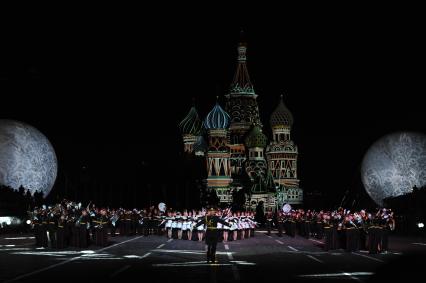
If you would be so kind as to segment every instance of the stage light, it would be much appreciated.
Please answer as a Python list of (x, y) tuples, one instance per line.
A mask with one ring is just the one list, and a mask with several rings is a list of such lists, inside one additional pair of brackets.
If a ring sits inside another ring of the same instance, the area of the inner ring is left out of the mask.
[(12, 218), (10, 217), (4, 216), (6, 217), (0, 217), (0, 223), (6, 223), (6, 225), (11, 225)]
[(30, 125), (17, 121), (0, 119), (0, 183), (17, 190), (22, 186), (33, 194), (37, 191), (43, 192), (43, 197), (47, 196), (51, 190), (55, 182), (58, 167), (56, 155), (52, 146), (46, 137), (39, 131)]
[(421, 223), (417, 223), (418, 228), (424, 228), (424, 223), (420, 222)]
[(372, 145), (365, 155), (362, 162), (361, 169), (361, 175), (362, 181), (367, 192), (370, 196), (377, 204), (382, 205), (385, 198), (391, 197), (395, 197), (412, 192), (414, 186), (421, 187), (426, 185), (426, 176), (424, 168), (426, 168), (426, 135), (421, 133), (399, 132), (385, 136)]
[(28, 220), (27, 219), (26, 224), (30, 225), (31, 224), (31, 220)]

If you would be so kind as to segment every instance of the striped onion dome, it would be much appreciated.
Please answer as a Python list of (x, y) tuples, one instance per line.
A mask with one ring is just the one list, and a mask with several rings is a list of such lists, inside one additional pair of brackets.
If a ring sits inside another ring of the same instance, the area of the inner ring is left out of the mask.
[(259, 126), (255, 126), (250, 132), (245, 140), (245, 142), (248, 148), (252, 148), (257, 147), (263, 148), (266, 147), (267, 143), (267, 138), (263, 133), (260, 127)]
[(279, 104), (274, 111), (271, 116), (270, 120), (270, 124), (272, 127), (277, 126), (292, 126), (293, 122), (293, 117), (291, 113), (285, 105), (283, 101), (283, 96), (281, 95), (280, 103)]
[(189, 112), (183, 120), (179, 123), (179, 127), (183, 135), (189, 134), (194, 135), (199, 135), (201, 132), (203, 126), (202, 123), (201, 119), (200, 119), (196, 110), (195, 107), (192, 107)]
[(218, 103), (216, 103), (216, 104), (213, 108), (208, 114), (204, 122), (205, 128), (208, 129), (225, 129), (229, 127), (230, 119), (230, 118), (229, 114), (222, 109)]

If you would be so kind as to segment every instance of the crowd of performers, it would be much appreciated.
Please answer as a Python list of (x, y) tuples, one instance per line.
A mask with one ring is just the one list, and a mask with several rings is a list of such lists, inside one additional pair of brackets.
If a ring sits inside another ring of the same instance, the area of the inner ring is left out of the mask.
[[(126, 236), (141, 235), (145, 236), (152, 235), (164, 235), (170, 238), (186, 240), (201, 241), (205, 238), (206, 228), (204, 224), (198, 225), (206, 215), (205, 209), (200, 210), (168, 211), (161, 211), (153, 206), (147, 209), (139, 210), (99, 208), (92, 204), (85, 206), (68, 200), (64, 200), (53, 206), (35, 207), (29, 214), (35, 235), (36, 245), (41, 247), (62, 248), (71, 247), (86, 248), (91, 244), (99, 246), (108, 246), (108, 236), (114, 237), (117, 235)], [(230, 225), (217, 224), (217, 229), (219, 236), (219, 241), (234, 241), (254, 236), (254, 230), (257, 224), (254, 220), (254, 212), (237, 212), (233, 213), (228, 209), (215, 211), (217, 216)]]
[(277, 213), (268, 212), (266, 215), (266, 224), (269, 235), (273, 226), (277, 228), (279, 237), (284, 233), (291, 237), (295, 237), (296, 233), (302, 237), (309, 238), (324, 239), (324, 248), (326, 251), (330, 250), (343, 249), (349, 252), (361, 250), (368, 250), (370, 254), (382, 253), (386, 253), (388, 249), (388, 239), (389, 233), (395, 229), (395, 224), (394, 215), (391, 210), (384, 208), (372, 213), (362, 210), (354, 212), (341, 208), (334, 211), (294, 210), (286, 212), (281, 211)]
[[(35, 236), (37, 246), (56, 248), (76, 247), (81, 248), (86, 248), (91, 244), (102, 246), (108, 245), (108, 237), (140, 235), (164, 235), (169, 238), (186, 240), (203, 241), (206, 236), (206, 225), (201, 223), (206, 215), (206, 209), (177, 211), (167, 210), (162, 211), (153, 206), (147, 209), (139, 210), (98, 208), (91, 203), (85, 207), (78, 203), (65, 200), (55, 205), (38, 207), (29, 212)], [(344, 249), (349, 252), (368, 249), (371, 254), (388, 251), (388, 235), (396, 227), (393, 212), (384, 208), (372, 213), (363, 210), (354, 212), (340, 208), (334, 211), (295, 210), (272, 212), (266, 212), (266, 227), (270, 235), (271, 229), (276, 228), (280, 237), (284, 234), (294, 238), (296, 234), (308, 238), (324, 239), (324, 250)], [(222, 220), (217, 223), (216, 232), (219, 241), (234, 241), (254, 237), (257, 225), (254, 212), (232, 212), (228, 209), (218, 209), (213, 213)]]

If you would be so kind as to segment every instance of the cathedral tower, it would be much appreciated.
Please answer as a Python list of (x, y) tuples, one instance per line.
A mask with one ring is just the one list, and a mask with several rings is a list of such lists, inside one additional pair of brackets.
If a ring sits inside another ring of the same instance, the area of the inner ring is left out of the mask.
[(207, 150), (207, 186), (209, 190), (214, 189), (221, 203), (228, 203), (232, 201), (232, 196), (229, 190), (229, 185), (232, 180), (231, 177), (230, 149), (228, 143), (228, 131), (230, 116), (222, 109), (218, 103), (214, 107), (208, 114), (205, 120), (204, 125), (207, 130), (208, 141)]
[(272, 134), (273, 138), (267, 148), (267, 153), (268, 167), (271, 172), (275, 182), (279, 185), (278, 200), (280, 205), (284, 203), (296, 204), (301, 203), (303, 199), (303, 195), (302, 191), (299, 187), (299, 180), (297, 174), (297, 167), (298, 149), (294, 142), (291, 139), (291, 128), (293, 124), (293, 117), (291, 113), (285, 105), (281, 96), (280, 102), (272, 114), (270, 119), (270, 123), (272, 130)]
[(246, 159), (246, 152), (244, 144), (244, 140), (249, 130), (255, 125), (262, 126), (260, 121), (258, 105), (256, 100), (257, 96), (252, 85), (248, 71), (246, 61), (247, 43), (241, 38), (238, 48), (237, 68), (228, 93), (226, 96), (227, 100), (226, 109), (230, 116), (230, 124), (229, 133), (231, 156), (231, 161), (232, 173), (237, 179), (243, 172), (243, 165)]

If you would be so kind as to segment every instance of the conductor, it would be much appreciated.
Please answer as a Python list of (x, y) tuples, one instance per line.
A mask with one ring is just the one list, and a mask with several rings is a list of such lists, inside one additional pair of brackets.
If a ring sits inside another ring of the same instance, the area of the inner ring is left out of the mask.
[(212, 262), (217, 262), (216, 257), (216, 248), (219, 236), (217, 228), (217, 224), (220, 223), (226, 226), (230, 227), (230, 225), (218, 216), (216, 216), (216, 208), (211, 207), (205, 217), (204, 217), (194, 226), (197, 227), (203, 224), (206, 226), (205, 240), (208, 247), (207, 250), (207, 263)]

